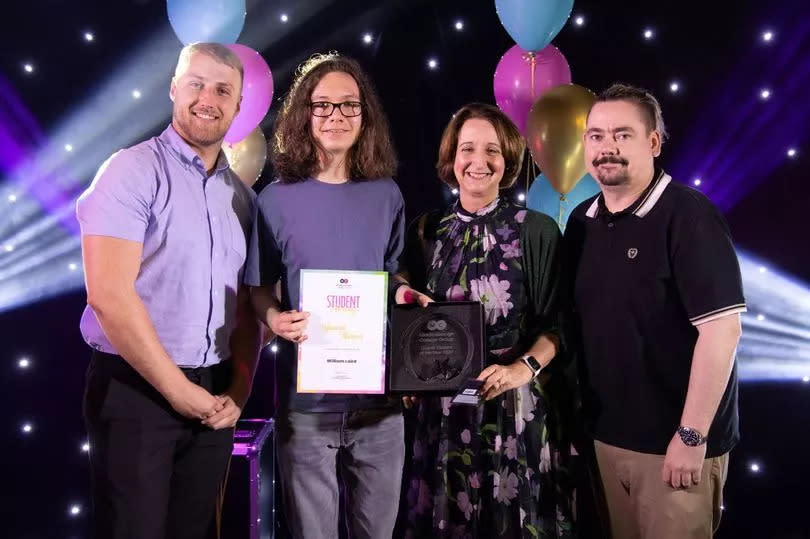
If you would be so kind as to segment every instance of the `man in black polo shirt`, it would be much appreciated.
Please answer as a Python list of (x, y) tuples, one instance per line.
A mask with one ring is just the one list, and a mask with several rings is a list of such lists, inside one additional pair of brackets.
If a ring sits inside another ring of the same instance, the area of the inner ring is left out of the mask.
[(575, 281), (573, 302), (582, 342), (581, 381), (587, 429), (595, 440), (595, 448), (615, 539), (640, 538), (658, 539), (710, 537), (718, 524), (729, 453), (739, 439), (735, 353), (740, 334), (740, 313), (745, 311), (739, 267), (725, 220), (703, 194), (676, 182), (654, 164), (666, 135), (659, 105), (654, 97), (642, 90), (617, 83), (601, 94), (589, 113), (584, 140), (587, 170), (600, 182), (601, 194), (576, 207), (566, 227), (566, 244)]

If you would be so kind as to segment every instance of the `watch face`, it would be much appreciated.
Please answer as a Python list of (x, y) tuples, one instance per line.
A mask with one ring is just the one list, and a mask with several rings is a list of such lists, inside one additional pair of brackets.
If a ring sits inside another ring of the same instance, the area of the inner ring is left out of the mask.
[(681, 428), (678, 432), (684, 444), (688, 446), (693, 447), (700, 445), (702, 442), (702, 436), (695, 431), (687, 428)]
[(525, 356), (525, 360), (530, 366), (534, 372), (540, 371), (542, 367), (540, 363), (532, 356), (528, 355), (529, 356)]

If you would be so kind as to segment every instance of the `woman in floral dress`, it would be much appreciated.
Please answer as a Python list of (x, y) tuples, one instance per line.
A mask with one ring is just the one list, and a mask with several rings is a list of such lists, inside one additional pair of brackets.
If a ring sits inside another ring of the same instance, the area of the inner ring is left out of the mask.
[[(411, 227), (403, 262), (412, 288), (425, 291), (437, 301), (478, 300), (484, 305), (488, 355), (481, 376), (485, 404), (478, 406), (450, 406), (449, 397), (426, 397), (416, 400), (413, 459), (406, 467), (408, 506), (406, 538), (501, 538), (574, 536), (572, 511), (573, 479), (570, 467), (569, 421), (571, 402), (559, 353), (561, 347), (558, 299), (560, 292), (559, 230), (552, 219), (499, 197), (500, 189), (511, 186), (517, 177), (524, 147), (520, 133), (505, 115), (490, 105), (470, 104), (456, 113), (443, 134), (437, 167), (442, 180), (459, 190), (459, 200), (444, 211), (424, 215)], [(528, 354), (544, 368), (536, 375), (537, 362), (521, 359)]]

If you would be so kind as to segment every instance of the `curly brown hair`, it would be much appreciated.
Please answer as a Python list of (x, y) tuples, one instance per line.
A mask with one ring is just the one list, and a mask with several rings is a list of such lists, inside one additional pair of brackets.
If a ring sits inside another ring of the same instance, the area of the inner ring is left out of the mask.
[(315, 55), (299, 66), (296, 77), (277, 117), (271, 151), (271, 160), (277, 177), (286, 182), (297, 182), (313, 176), (317, 172), (320, 165), (318, 154), (320, 149), (311, 132), (311, 115), (310, 102), (312, 93), (322, 78), (330, 72), (342, 72), (354, 77), (360, 92), (360, 99), (363, 104), (361, 129), (357, 140), (347, 153), (347, 170), (351, 180), (358, 181), (394, 176), (397, 167), (396, 156), (391, 140), (389, 126), (378, 96), (369, 78), (356, 60), (334, 53)]
[(440, 179), (451, 187), (458, 187), (458, 182), (455, 176), (454, 167), (459, 132), (466, 121), (470, 119), (482, 119), (488, 121), (494, 128), (497, 134), (505, 164), (504, 173), (499, 185), (501, 189), (511, 187), (515, 182), (520, 171), (525, 144), (522, 135), (512, 121), (499, 109), (492, 105), (481, 103), (471, 103), (458, 110), (445, 128), (441, 139), (438, 160), (436, 167)]

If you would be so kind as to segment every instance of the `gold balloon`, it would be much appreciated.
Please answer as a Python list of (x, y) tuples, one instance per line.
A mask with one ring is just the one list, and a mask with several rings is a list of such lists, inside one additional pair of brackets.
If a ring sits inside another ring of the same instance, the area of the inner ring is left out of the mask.
[(586, 173), (584, 157), (584, 137), (587, 115), (596, 97), (590, 90), (576, 84), (567, 84), (552, 88), (544, 93), (531, 107), (526, 126), (526, 136), (528, 147), (535, 161), (554, 189), (563, 195), (569, 192)]
[(233, 144), (224, 143), (222, 148), (230, 164), (230, 168), (234, 171), (246, 186), (252, 187), (260, 175), (264, 167), (267, 156), (267, 143), (264, 135), (260, 127), (256, 127), (247, 137)]

